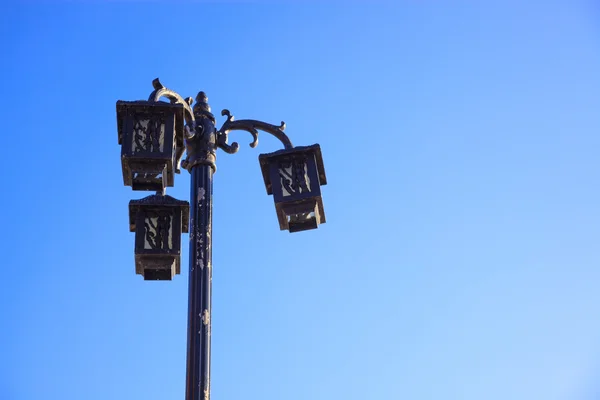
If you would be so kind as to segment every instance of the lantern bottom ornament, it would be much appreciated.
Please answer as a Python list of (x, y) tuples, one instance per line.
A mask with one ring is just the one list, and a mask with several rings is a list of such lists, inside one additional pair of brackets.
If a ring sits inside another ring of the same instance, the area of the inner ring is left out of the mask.
[(135, 232), (135, 257), (136, 273), (144, 276), (144, 280), (171, 280), (174, 275), (180, 273), (181, 233), (187, 233), (189, 229), (189, 202), (180, 200), (167, 195), (156, 194), (137, 200), (131, 200), (129, 204), (129, 215), (130, 231)]
[(276, 204), (276, 209), (278, 214), (278, 218), (281, 230), (287, 230), (291, 233), (318, 228), (318, 224), (326, 222), (324, 216), (322, 218), (322, 201), (319, 199), (309, 199), (297, 204), (284, 204), (280, 205)]
[(154, 164), (148, 163), (143, 163), (131, 163), (126, 167), (122, 167), (129, 173), (131, 185), (133, 190), (151, 190), (161, 192), (168, 186), (168, 182), (167, 177), (168, 175), (166, 162), (158, 162)]
[(150, 256), (142, 254), (135, 254), (136, 274), (142, 275), (145, 280), (172, 280), (173, 276), (180, 273), (180, 255), (163, 255), (165, 256), (153, 255)]

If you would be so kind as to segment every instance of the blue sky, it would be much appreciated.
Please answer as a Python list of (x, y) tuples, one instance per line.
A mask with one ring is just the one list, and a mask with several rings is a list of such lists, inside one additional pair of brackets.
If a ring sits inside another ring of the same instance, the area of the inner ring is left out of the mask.
[[(218, 154), (214, 202), (212, 399), (326, 399), (591, 400), (600, 398), (600, 191), (598, 183), (600, 136), (600, 9), (592, 1), (432, 2), (428, 1), (223, 4), (203, 2), (14, 3), (1, 6), (0, 25), (5, 174), (3, 254), (5, 272), (0, 283), (0, 399), (13, 400), (182, 399), (184, 395), (187, 288), (187, 270), (170, 282), (146, 282), (133, 271), (133, 234), (128, 232), (127, 202), (145, 195), (122, 186), (114, 102), (147, 98), (154, 77), (186, 97), (205, 90), (215, 114), (228, 107), (236, 117), (288, 123), (286, 131), (296, 145), (321, 144), (328, 180), (323, 192), (327, 223), (317, 230), (292, 235), (278, 230), (272, 198), (266, 195), (257, 158), (259, 153), (277, 150), (280, 143), (263, 133), (257, 150), (247, 146), (251, 136), (242, 131), (230, 134), (242, 147), (237, 155)], [(182, 200), (189, 196), (189, 176), (184, 171), (167, 193)]]

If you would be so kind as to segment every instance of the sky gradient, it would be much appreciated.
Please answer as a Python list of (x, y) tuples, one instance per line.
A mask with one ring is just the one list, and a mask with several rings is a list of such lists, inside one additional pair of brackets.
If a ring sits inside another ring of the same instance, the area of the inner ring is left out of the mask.
[[(329, 185), (322, 187), (327, 222), (317, 230), (293, 234), (278, 230), (272, 198), (266, 195), (257, 157), (281, 147), (275, 139), (261, 133), (257, 150), (247, 146), (252, 137), (243, 131), (229, 135), (242, 146), (237, 155), (218, 154), (214, 191), (212, 400), (396, 400), (591, 400), (600, 399), (600, 190), (598, 175), (600, 168), (600, 7), (592, 1), (434, 1), (288, 3), (132, 2), (26, 2), (1, 5), (0, 32), (5, 174), (3, 254), (5, 272), (0, 284), (0, 400), (155, 400), (184, 399), (188, 252), (183, 238), (182, 273), (170, 282), (146, 282), (134, 273), (133, 234), (128, 231), (128, 201), (148, 195), (123, 186), (117, 140), (115, 101), (147, 99), (154, 77), (186, 98), (204, 90), (221, 126), (220, 109), (228, 108), (236, 117), (288, 123), (286, 131), (295, 145), (321, 144)], [(167, 194), (188, 200), (189, 174), (184, 171)]]

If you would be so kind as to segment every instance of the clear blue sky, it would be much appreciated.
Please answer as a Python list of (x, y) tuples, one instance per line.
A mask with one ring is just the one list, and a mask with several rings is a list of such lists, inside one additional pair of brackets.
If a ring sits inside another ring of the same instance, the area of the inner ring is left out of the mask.
[[(600, 400), (600, 7), (592, 1), (404, 1), (372, 3), (363, 3), (211, 4), (203, 2), (81, 4), (76, 2), (3, 4), (0, 15), (4, 178), (2, 251), (4, 272), (0, 281), (0, 400), (159, 400), (184, 398), (187, 290), (187, 270), (170, 282), (146, 282), (133, 271), (133, 234), (128, 232), (127, 202), (145, 195), (122, 186), (114, 102), (148, 98), (154, 77), (186, 97), (204, 89), (215, 112), (228, 107), (236, 117), (285, 122), (295, 145), (321, 144), (329, 183), (323, 190), (327, 223), (317, 230), (295, 234), (279, 232), (272, 199), (265, 194), (257, 155), (280, 148), (276, 140), (261, 134), (258, 150), (247, 147), (251, 136), (244, 132), (231, 133), (242, 146), (237, 156), (220, 153), (215, 181), (212, 400), (403, 400)], [(168, 193), (180, 199), (188, 198), (189, 174), (182, 173)]]

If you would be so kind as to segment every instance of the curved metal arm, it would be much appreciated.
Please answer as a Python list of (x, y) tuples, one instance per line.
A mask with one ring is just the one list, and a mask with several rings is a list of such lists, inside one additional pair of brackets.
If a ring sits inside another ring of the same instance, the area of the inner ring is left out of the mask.
[(184, 99), (177, 93), (165, 87), (159, 80), (159, 77), (153, 80), (152, 84), (155, 90), (150, 94), (148, 101), (158, 102), (161, 97), (165, 97), (169, 99), (172, 104), (182, 104), (185, 110), (184, 117), (188, 125), (194, 126), (195, 120), (191, 107), (193, 100), (191, 97)]
[[(195, 124), (195, 119), (191, 107), (193, 100), (191, 97), (184, 99), (177, 93), (167, 88), (160, 82), (158, 77), (151, 82), (155, 90), (150, 95), (148, 101), (153, 102), (158, 102), (161, 97), (168, 98), (172, 104), (179, 104), (183, 105), (184, 111), (184, 118), (187, 124), (184, 128), (183, 132), (185, 139), (190, 139), (193, 135)], [(180, 170), (182, 158), (185, 151), (185, 146), (182, 144), (176, 146), (175, 165), (175, 172), (180, 174)], [(192, 129), (188, 129), (189, 125)]]
[(225, 109), (220, 114), (227, 117), (227, 119), (217, 133), (218, 137), (217, 142), (218, 147), (230, 154), (236, 153), (239, 148), (239, 143), (233, 142), (230, 146), (227, 142), (229, 130), (244, 130), (248, 132), (253, 136), (253, 140), (250, 144), (250, 147), (255, 148), (258, 143), (258, 130), (261, 130), (274, 136), (282, 142), (285, 149), (290, 149), (294, 147), (290, 140), (284, 132), (285, 126), (285, 122), (282, 121), (280, 126), (278, 126), (255, 120), (242, 120), (234, 121), (234, 117), (229, 110)]

